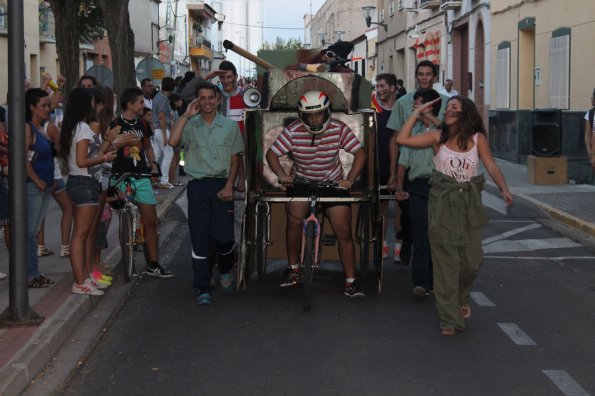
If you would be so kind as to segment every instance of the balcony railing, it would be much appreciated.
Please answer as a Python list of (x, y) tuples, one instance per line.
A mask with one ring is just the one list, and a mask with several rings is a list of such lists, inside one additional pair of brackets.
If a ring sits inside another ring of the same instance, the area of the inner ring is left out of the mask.
[(435, 9), (440, 7), (441, 5), (441, 1), (439, 0), (420, 0), (419, 5), (420, 8), (425, 9)]

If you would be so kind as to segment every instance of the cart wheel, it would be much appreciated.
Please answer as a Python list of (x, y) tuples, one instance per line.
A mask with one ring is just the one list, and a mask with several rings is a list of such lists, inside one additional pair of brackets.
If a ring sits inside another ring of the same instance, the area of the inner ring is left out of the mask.
[(303, 305), (304, 311), (308, 312), (311, 310), (312, 290), (313, 272), (316, 258), (315, 243), (316, 238), (315, 231), (316, 224), (312, 221), (309, 221), (306, 227), (305, 244), (303, 262), (303, 276), (304, 294)]
[(384, 220), (383, 216), (378, 216), (378, 218), (375, 222), (375, 235), (373, 247), (374, 251), (374, 264), (376, 276), (376, 291), (379, 295), (382, 289), (383, 261), (382, 252), (383, 228)]
[(257, 217), (256, 240), (254, 248), (255, 250), (255, 260), (258, 279), (259, 282), (264, 282), (264, 277), (266, 273), (267, 248), (265, 236), (267, 232), (267, 216), (266, 212), (258, 212), (258, 208), (256, 216)]
[(360, 267), (359, 265), (360, 278), (364, 281), (368, 275), (369, 256), (370, 232), (370, 206), (364, 203), (359, 206), (357, 217), (358, 216), (359, 231), (358, 236), (360, 248)]
[(246, 239), (245, 228), (245, 222), (246, 216), (245, 212), (242, 216), (242, 226), (241, 233), (239, 250), (238, 255), (238, 281), (236, 286), (238, 290), (245, 290), (247, 282), (245, 273), (246, 267), (246, 259), (248, 256), (248, 244)]

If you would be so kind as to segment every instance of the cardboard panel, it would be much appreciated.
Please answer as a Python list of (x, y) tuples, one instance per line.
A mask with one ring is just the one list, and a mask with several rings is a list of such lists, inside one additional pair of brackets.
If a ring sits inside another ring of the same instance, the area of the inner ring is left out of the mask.
[(567, 184), (568, 180), (568, 164), (567, 157), (563, 156), (557, 157), (548, 157), (528, 156), (527, 159), (528, 179), (529, 183), (536, 184), (541, 184), (545, 185), (550, 184)]

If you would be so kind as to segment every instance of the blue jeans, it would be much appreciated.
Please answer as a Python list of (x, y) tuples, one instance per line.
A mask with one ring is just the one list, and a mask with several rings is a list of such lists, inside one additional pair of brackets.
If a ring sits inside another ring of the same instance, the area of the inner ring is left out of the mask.
[(46, 214), (51, 195), (51, 186), (48, 186), (45, 192), (40, 191), (36, 184), (28, 181), (27, 186), (27, 250), (28, 262), (27, 269), (28, 279), (30, 280), (40, 275), (38, 264), (37, 248), (38, 248), (36, 237), (40, 229), (41, 224)]
[(187, 185), (188, 211), (188, 221), (192, 246), (193, 287), (201, 293), (210, 293), (210, 282), (212, 275), (209, 259), (209, 242), (211, 238), (217, 245), (219, 271), (221, 275), (229, 272), (233, 265), (234, 229), (234, 201), (222, 202), (216, 195), (225, 185), (227, 179), (213, 178), (198, 179), (192, 180)]
[(409, 182), (408, 186), (412, 239), (413, 246), (412, 265), (411, 269), (414, 286), (421, 286), (428, 290), (433, 288), (433, 282), (431, 253), (428, 235), (428, 204), (430, 187), (428, 178), (419, 178)]

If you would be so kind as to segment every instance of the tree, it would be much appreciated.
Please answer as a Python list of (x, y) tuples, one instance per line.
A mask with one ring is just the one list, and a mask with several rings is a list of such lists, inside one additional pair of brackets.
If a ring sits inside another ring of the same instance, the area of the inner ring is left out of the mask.
[(129, 0), (112, 1), (108, 0), (49, 0), (55, 18), (56, 32), (56, 45), (59, 58), (61, 73), (66, 77), (66, 95), (76, 86), (79, 78), (79, 44), (81, 40), (91, 40), (102, 32), (104, 25), (107, 30), (112, 56), (112, 71), (114, 75), (114, 90), (118, 93), (127, 87), (136, 85), (136, 80), (134, 64), (134, 34), (131, 28), (128, 7)]
[(304, 46), (301, 40), (302, 39), (290, 38), (286, 41), (282, 37), (277, 37), (275, 43), (273, 44), (267, 42), (263, 43), (262, 49), (267, 50), (276, 50), (295, 49), (299, 49), (304, 48)]
[(112, 66), (114, 77), (114, 91), (119, 94), (124, 89), (131, 86), (136, 86), (136, 76), (134, 62), (135, 37), (130, 24), (130, 17), (128, 8), (129, 0), (121, 0), (117, 1), (109, 0), (96, 0), (95, 2), (101, 9), (105, 18), (108, 36), (112, 57)]
[(60, 72), (66, 78), (65, 89), (66, 96), (75, 87), (79, 77), (79, 41), (81, 36), (80, 27), (77, 21), (80, 4), (80, 0), (49, 0), (55, 20), (56, 44), (57, 51), (60, 62)]

